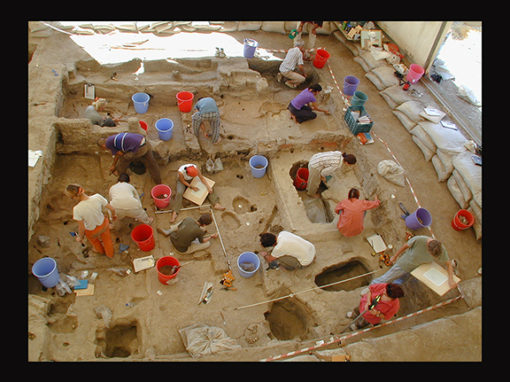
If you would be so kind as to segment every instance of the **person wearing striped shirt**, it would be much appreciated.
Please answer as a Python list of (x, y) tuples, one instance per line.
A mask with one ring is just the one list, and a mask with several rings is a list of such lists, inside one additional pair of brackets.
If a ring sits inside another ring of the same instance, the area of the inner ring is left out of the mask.
[(356, 164), (356, 157), (352, 154), (343, 153), (339, 151), (330, 151), (328, 152), (315, 153), (310, 159), (308, 165), (309, 174), (307, 184), (307, 195), (316, 197), (318, 196), (317, 192), (321, 181), (325, 182), (327, 176), (332, 175), (336, 170), (340, 168), (344, 162), (350, 165)]
[(304, 68), (303, 56), (304, 50), (304, 41), (299, 41), (296, 46), (288, 50), (286, 55), (283, 61), (280, 65), (279, 70), (277, 77), (278, 82), (280, 82), (283, 75), (287, 80), (285, 83), (288, 87), (295, 88), (306, 80), (306, 76)]
[(143, 135), (135, 133), (128, 133), (125, 132), (112, 135), (106, 138), (100, 138), (97, 143), (102, 148), (111, 152), (113, 156), (113, 163), (110, 169), (110, 174), (117, 172), (117, 175), (125, 173), (131, 162), (135, 160), (141, 160), (148, 169), (155, 184), (161, 184), (160, 170), (152, 153), (152, 149), (149, 143)]

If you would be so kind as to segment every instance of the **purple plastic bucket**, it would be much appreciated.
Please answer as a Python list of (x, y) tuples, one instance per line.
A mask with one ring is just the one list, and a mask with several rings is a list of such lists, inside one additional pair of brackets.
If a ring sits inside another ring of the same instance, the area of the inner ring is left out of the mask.
[(344, 94), (348, 96), (353, 96), (356, 90), (359, 83), (359, 79), (357, 77), (348, 75), (344, 78), (343, 91)]
[(416, 211), (406, 217), (405, 220), (406, 225), (409, 229), (416, 230), (430, 226), (432, 219), (430, 212), (424, 208), (418, 208)]

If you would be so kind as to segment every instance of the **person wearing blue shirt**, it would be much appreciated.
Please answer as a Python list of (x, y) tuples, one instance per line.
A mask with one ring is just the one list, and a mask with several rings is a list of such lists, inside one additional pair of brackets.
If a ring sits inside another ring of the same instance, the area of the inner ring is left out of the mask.
[(218, 143), (220, 134), (220, 117), (219, 110), (216, 103), (214, 99), (210, 97), (200, 97), (194, 107), (197, 111), (192, 116), (192, 125), (194, 134), (198, 137), (199, 135), (199, 130), (201, 130), (204, 136), (208, 136), (206, 132), (204, 122), (209, 122), (212, 131), (210, 135), (212, 144)]

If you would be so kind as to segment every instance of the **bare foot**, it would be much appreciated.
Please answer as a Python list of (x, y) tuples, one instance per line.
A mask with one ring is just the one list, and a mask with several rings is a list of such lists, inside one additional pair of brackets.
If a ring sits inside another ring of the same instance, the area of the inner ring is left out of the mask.
[(170, 221), (170, 223), (176, 222), (175, 221), (177, 217), (177, 213), (174, 211), (173, 210), (172, 215)]
[(226, 208), (222, 206), (218, 203), (216, 204), (215, 204), (213, 208), (216, 210), (223, 211), (226, 209)]

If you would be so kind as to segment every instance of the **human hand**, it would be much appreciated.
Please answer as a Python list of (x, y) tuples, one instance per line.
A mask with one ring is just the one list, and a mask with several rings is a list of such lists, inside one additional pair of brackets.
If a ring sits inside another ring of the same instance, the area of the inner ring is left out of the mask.
[(199, 187), (195, 186), (189, 186), (191, 187), (193, 191), (199, 191)]

